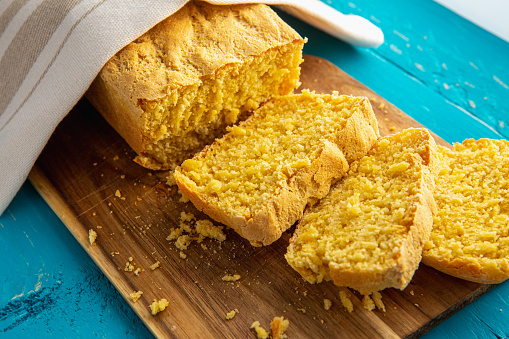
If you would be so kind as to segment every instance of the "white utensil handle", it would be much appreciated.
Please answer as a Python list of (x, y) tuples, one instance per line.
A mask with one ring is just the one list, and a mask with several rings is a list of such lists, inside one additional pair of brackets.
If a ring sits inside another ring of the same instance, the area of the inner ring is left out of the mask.
[(353, 45), (375, 48), (381, 45), (384, 41), (384, 35), (382, 30), (365, 18), (355, 15), (346, 15), (318, 0), (246, 0), (242, 1), (236, 0), (206, 0), (207, 2), (219, 5), (245, 3), (262, 3), (270, 5), (278, 5), (277, 7), (321, 30), (337, 38)]

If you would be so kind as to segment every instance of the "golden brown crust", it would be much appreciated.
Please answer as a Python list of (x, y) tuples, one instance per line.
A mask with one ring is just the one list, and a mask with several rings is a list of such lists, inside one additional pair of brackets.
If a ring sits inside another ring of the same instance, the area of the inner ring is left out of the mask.
[(163, 99), (171, 92), (198, 83), (208, 77), (212, 77), (220, 68), (236, 63), (242, 63), (248, 59), (262, 54), (270, 49), (293, 43), (301, 46), (304, 40), (289, 26), (280, 19), (267, 5), (245, 5), (217, 6), (199, 1), (190, 1), (188, 4), (125, 47), (108, 61), (92, 84), (86, 97), (116, 130), (141, 157), (136, 161), (142, 165), (154, 169), (161, 169), (165, 166), (150, 158), (144, 151), (151, 140), (147, 128), (143, 105), (150, 105), (151, 101)]
[[(285, 230), (301, 217), (306, 205), (324, 197), (328, 192), (332, 183), (340, 179), (348, 171), (348, 163), (341, 149), (347, 142), (353, 160), (363, 156), (379, 136), (378, 126), (368, 98), (363, 98), (361, 108), (351, 115), (344, 129), (349, 129), (341, 134), (351, 136), (344, 139), (337, 138), (333, 141), (324, 140), (318, 155), (309, 165), (298, 170), (283, 186), (279, 188), (276, 194), (250, 216), (238, 215), (232, 215), (227, 211), (215, 207), (213, 203), (207, 201), (207, 197), (199, 193), (196, 184), (177, 170), (173, 174), (180, 189), (193, 203), (197, 208), (216, 220), (232, 228), (243, 237), (250, 241), (252, 245), (257, 246), (267, 245), (277, 240)], [(206, 147), (200, 154), (195, 155), (195, 159), (203, 158), (210, 147)], [(233, 136), (229, 135), (224, 136), (224, 140)], [(359, 140), (353, 139), (354, 134)], [(222, 141), (218, 140), (215, 144)]]
[(443, 258), (439, 258), (435, 256), (425, 255), (427, 256), (423, 256), (422, 263), (449, 275), (462, 279), (483, 284), (497, 284), (509, 279), (509, 271), (503, 271), (497, 267), (493, 267), (482, 265), (477, 261), (473, 260), (469, 261), (462, 259), (457, 259), (450, 260)]
[[(378, 122), (375, 115), (371, 114), (372, 110), (370, 102), (368, 98), (362, 98), (362, 100), (359, 104), (358, 111), (348, 119), (346, 126), (338, 135), (336, 141), (347, 160), (350, 163), (363, 157), (371, 148), (375, 142), (380, 136), (378, 132)], [(377, 132), (374, 135), (372, 132), (373, 130)], [(371, 129), (367, 127), (371, 125)]]

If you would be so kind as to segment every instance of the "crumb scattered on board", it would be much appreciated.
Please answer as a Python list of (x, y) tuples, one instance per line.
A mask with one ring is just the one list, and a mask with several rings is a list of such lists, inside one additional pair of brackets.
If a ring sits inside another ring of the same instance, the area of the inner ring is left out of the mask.
[(224, 281), (229, 282), (233, 282), (237, 281), (242, 277), (239, 274), (229, 275), (228, 274), (222, 277), (223, 282)]
[(331, 308), (332, 304), (331, 300), (329, 299), (324, 299), (324, 308), (325, 310), (329, 310)]
[(186, 203), (190, 201), (190, 199), (186, 196), (184, 194), (180, 189), (178, 189), (178, 193), (182, 196), (179, 198), (179, 202)]
[(173, 241), (177, 249), (181, 251), (180, 256), (183, 260), (187, 257), (182, 251), (186, 250), (190, 244), (194, 241), (202, 243), (205, 238), (209, 238), (214, 239), (220, 242), (224, 241), (226, 239), (226, 235), (224, 234), (222, 226), (216, 226), (209, 220), (196, 220), (195, 216), (191, 213), (181, 212), (180, 223), (178, 228), (172, 228), (170, 233), (165, 240)]
[(238, 312), (239, 312), (238, 309), (235, 309), (231, 311), (226, 314), (226, 319), (229, 320), (233, 319)]
[(352, 312), (353, 310), (353, 305), (352, 301), (348, 298), (347, 293), (344, 291), (340, 291), (339, 293), (341, 304), (345, 307), (348, 312)]
[(139, 291), (135, 291), (129, 295), (131, 299), (134, 302), (138, 302), (136, 301), (140, 298), (143, 293), (141, 290)]
[(370, 311), (374, 310), (376, 305), (375, 305), (374, 301), (369, 297), (371, 296), (366, 295), (363, 297), (362, 304), (363, 302), (363, 307), (369, 311)]
[(174, 172), (172, 172), (168, 175), (167, 180), (167, 185), (172, 186), (178, 185), (177, 184), (174, 177)]
[(385, 306), (382, 300), (382, 296), (380, 292), (374, 292), (372, 296), (372, 297), (377, 308), (383, 311), (384, 312), (386, 312)]
[(131, 258), (130, 256), (128, 260), (125, 264), (124, 271), (129, 272), (131, 272), (135, 270), (135, 263), (132, 262), (133, 260), (132, 256)]
[(160, 312), (164, 311), (169, 304), (169, 302), (164, 298), (163, 298), (158, 301), (154, 299), (154, 302), (149, 306), (151, 310), (152, 315), (155, 315)]
[(256, 322), (253, 322), (250, 328), (255, 330), (256, 334), (258, 339), (264, 339), (268, 338), (268, 333), (265, 329), (261, 327), (259, 321), (254, 321)]
[(157, 262), (151, 265), (150, 268), (152, 270), (154, 270), (160, 267), (160, 263), (158, 260)]
[(288, 337), (285, 333), (289, 326), (289, 320), (281, 316), (282, 317), (275, 317), (271, 323), (272, 339), (283, 339)]
[(91, 245), (94, 245), (97, 238), (97, 234), (94, 230), (90, 229), (89, 230), (89, 241)]

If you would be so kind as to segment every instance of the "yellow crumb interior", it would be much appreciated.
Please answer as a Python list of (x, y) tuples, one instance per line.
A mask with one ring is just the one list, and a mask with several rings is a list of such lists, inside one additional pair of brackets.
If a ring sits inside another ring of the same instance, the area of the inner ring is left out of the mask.
[(334, 141), (338, 131), (344, 127), (348, 118), (360, 109), (362, 98), (334, 95), (319, 95), (305, 91), (300, 95), (294, 95), (277, 98), (260, 108), (251, 118), (240, 125), (232, 127), (229, 134), (222, 139), (216, 141), (208, 151), (186, 161), (177, 170), (194, 182), (199, 193), (207, 196), (208, 201), (219, 209), (249, 218), (269, 199), (302, 168), (308, 167), (318, 157), (325, 140)]
[(508, 258), (509, 254), (509, 142), (483, 139), (476, 141), (470, 139), (461, 144), (455, 144), (452, 150), (443, 147), (439, 147), (443, 165), (436, 181), (435, 199), (438, 207), (438, 212), (434, 219), (434, 227), (430, 239), (425, 245), (424, 256), (432, 256), (449, 260), (460, 259), (467, 262), (472, 261), (480, 262), (482, 266), (488, 267), (501, 265), (502, 269), (509, 274)]
[(352, 302), (345, 291), (340, 291), (339, 294), (340, 300), (342, 304), (349, 313), (351, 313), (354, 309), (353, 303)]
[(268, 50), (243, 62), (227, 64), (210, 76), (204, 77), (192, 86), (180, 87), (172, 90), (162, 100), (141, 102), (141, 106), (145, 113), (145, 134), (150, 140), (144, 155), (140, 156), (141, 162), (148, 161), (144, 158), (152, 158), (167, 168), (173, 168), (202, 149), (206, 145), (212, 143), (214, 139), (225, 133), (225, 128), (243, 118), (273, 96), (289, 94), (298, 86), (300, 71), (299, 65), (302, 61), (301, 51), (303, 43), (301, 41)]
[(417, 140), (418, 130), (408, 130), (398, 134), (379, 139), (368, 155), (351, 164), (350, 171), (344, 179), (332, 188), (329, 194), (316, 205), (308, 209), (301, 220), (293, 237), (286, 256), (287, 261), (307, 280), (313, 283), (331, 279), (329, 265), (332, 262), (339, 271), (381, 273), (396, 262), (401, 255), (401, 248), (412, 226), (417, 204), (420, 200), (422, 167), (418, 161), (412, 160), (411, 153), (421, 154), (425, 158), (427, 151), (426, 143)]

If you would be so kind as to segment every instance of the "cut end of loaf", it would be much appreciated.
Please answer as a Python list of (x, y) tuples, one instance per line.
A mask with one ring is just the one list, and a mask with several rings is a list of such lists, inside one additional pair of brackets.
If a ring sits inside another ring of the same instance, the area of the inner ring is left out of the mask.
[(147, 123), (145, 128), (148, 141), (145, 150), (138, 158), (138, 163), (158, 169), (172, 169), (226, 133), (226, 127), (244, 119), (262, 104), (274, 96), (290, 94), (297, 87), (300, 70), (302, 42), (295, 42), (277, 49), (272, 49), (259, 56), (251, 58), (245, 62), (226, 65), (211, 76), (203, 78), (197, 84), (173, 91), (167, 96), (155, 102), (143, 102), (142, 105)]

